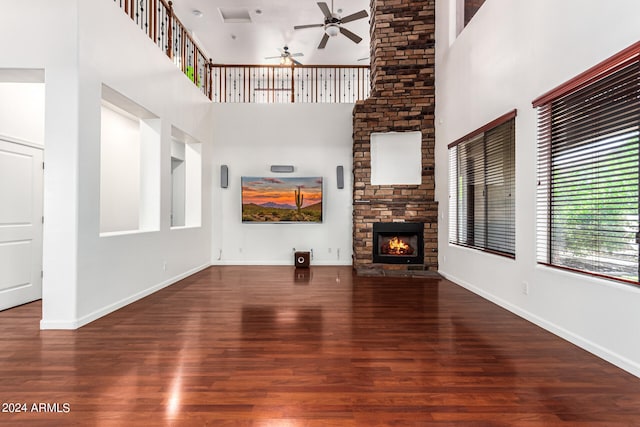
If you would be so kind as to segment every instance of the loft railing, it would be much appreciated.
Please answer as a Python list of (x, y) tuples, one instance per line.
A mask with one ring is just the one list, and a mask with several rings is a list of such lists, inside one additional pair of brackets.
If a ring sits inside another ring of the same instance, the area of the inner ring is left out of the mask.
[(139, 28), (147, 34), (150, 38), (203, 93), (211, 99), (212, 95), (211, 84), (211, 60), (207, 60), (203, 52), (174, 13), (171, 1), (161, 0), (114, 0)]
[(316, 66), (298, 65), (292, 66), (270, 65), (213, 65), (212, 60), (207, 60), (203, 52), (174, 13), (171, 1), (163, 0), (113, 0), (132, 20), (176, 65), (200, 90), (214, 102), (227, 103), (349, 103), (368, 98), (370, 89), (370, 71), (368, 66)]
[(226, 103), (354, 103), (359, 100), (368, 98), (370, 89), (370, 71), (368, 66), (312, 66), (302, 65), (290, 66), (268, 65), (212, 65), (211, 72), (213, 78), (211, 99), (215, 102)]

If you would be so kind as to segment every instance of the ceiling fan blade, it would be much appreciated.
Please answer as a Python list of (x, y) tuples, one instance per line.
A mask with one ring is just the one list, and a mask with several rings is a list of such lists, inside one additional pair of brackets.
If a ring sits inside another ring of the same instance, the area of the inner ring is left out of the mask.
[(318, 2), (317, 4), (323, 13), (325, 17), (326, 18), (328, 19), (332, 18), (332, 14), (331, 11), (328, 6), (325, 2)]
[(296, 65), (301, 65), (299, 66), (304, 65), (298, 61), (294, 59), (292, 59), (292, 62)]
[(367, 17), (368, 17), (368, 13), (364, 10), (355, 13), (342, 18), (341, 17), (341, 22), (344, 23), (350, 22)]
[(302, 25), (294, 26), (294, 30), (301, 29), (318, 27), (322, 27), (325, 25), (323, 24), (309, 24), (307, 25)]
[(340, 32), (351, 40), (356, 44), (362, 41), (362, 38), (350, 31), (343, 27), (340, 27)]
[(304, 56), (304, 54), (300, 52), (292, 54), (289, 56), (294, 57), (299, 57)]
[(282, 57), (282, 55), (277, 55), (279, 56), (274, 56), (266, 57), (263, 59), (278, 59)]
[(324, 49), (329, 39), (329, 36), (325, 33), (324, 33), (320, 43), (318, 46), (318, 49)]

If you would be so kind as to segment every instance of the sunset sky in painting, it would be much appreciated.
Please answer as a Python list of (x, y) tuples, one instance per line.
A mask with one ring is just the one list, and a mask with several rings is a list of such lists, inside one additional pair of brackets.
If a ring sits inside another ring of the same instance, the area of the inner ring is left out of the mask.
[(294, 193), (299, 185), (301, 187), (301, 191), (304, 196), (303, 207), (315, 204), (322, 201), (322, 177), (295, 178), (257, 177), (242, 177), (242, 203), (262, 205), (270, 202), (284, 205), (288, 205), (295, 209), (295, 197)]
[(247, 204), (254, 203), (257, 205), (262, 205), (269, 202), (296, 207), (294, 191), (300, 186), (300, 190), (304, 196), (303, 207), (322, 202), (322, 177), (302, 178), (272, 178), (242, 177), (242, 204)]

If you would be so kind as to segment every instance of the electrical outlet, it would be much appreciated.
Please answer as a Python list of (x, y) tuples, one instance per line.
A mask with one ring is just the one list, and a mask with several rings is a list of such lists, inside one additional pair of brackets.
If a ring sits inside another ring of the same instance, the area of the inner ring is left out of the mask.
[(162, 267), (163, 271), (166, 271), (167, 269), (167, 261), (163, 261)]
[(523, 281), (522, 284), (522, 292), (524, 295), (528, 295), (529, 293), (529, 285), (527, 281)]

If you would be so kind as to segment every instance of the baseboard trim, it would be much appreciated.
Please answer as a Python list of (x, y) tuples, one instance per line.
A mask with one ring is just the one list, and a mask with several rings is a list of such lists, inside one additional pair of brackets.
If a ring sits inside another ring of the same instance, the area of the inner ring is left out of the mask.
[[(288, 266), (294, 266), (293, 257), (289, 260), (285, 261), (279, 260), (268, 261), (256, 260), (218, 260), (212, 261), (211, 266)], [(351, 259), (347, 260), (311, 260), (311, 267), (316, 266), (351, 266), (352, 262)]]
[(69, 321), (47, 320), (40, 320), (40, 330), (74, 330), (86, 325), (102, 317), (156, 292), (211, 266), (207, 263), (175, 276), (160, 283), (128, 297), (97, 310), (89, 314), (74, 320)]
[(593, 342), (560, 326), (546, 320), (505, 300), (483, 290), (453, 275), (440, 271), (439, 273), (448, 280), (488, 300), (530, 322), (589, 352), (602, 359), (640, 378), (640, 364), (633, 361)]

